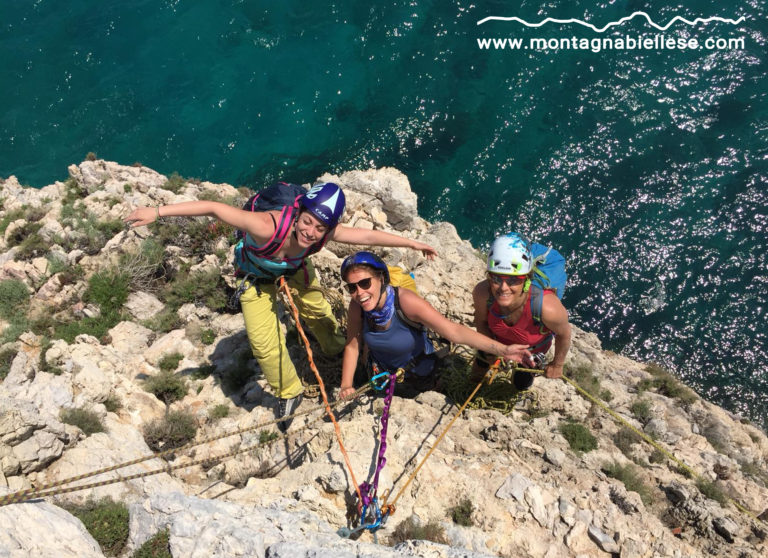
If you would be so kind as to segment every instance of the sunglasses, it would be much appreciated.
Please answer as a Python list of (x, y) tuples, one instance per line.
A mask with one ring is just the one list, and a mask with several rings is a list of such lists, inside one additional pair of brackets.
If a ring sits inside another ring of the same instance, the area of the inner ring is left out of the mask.
[(357, 291), (358, 287), (364, 290), (370, 288), (372, 282), (372, 278), (368, 277), (357, 282), (351, 283), (346, 283), (344, 286), (349, 294), (353, 294)]
[(493, 282), (496, 286), (501, 286), (506, 283), (510, 287), (522, 284), (528, 279), (526, 275), (513, 276), (497, 275), (489, 273), (488, 276), (489, 280)]

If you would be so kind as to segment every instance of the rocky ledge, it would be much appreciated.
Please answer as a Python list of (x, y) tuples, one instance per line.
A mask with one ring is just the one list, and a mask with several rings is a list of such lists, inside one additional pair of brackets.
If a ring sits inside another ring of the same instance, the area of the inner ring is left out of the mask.
[[(337, 532), (354, 526), (353, 485), (330, 422), (322, 419), (322, 410), (296, 419), (287, 438), (280, 438), (271, 424), (275, 402), (249, 355), (241, 317), (227, 308), (227, 294), (232, 292), (231, 234), (204, 219), (166, 220), (158, 227), (126, 230), (119, 220), (134, 207), (209, 198), (240, 204), (245, 193), (229, 185), (163, 176), (145, 167), (90, 160), (69, 168), (69, 179), (40, 189), (23, 188), (13, 176), (0, 182), (0, 494), (13, 493), (129, 461), (179, 445), (233, 432), (237, 434), (120, 469), (119, 475), (153, 474), (79, 491), (57, 494), (0, 507), (0, 555), (5, 556), (284, 556), (623, 556), (765, 556), (768, 440), (760, 429), (701, 399), (665, 371), (603, 350), (595, 335), (576, 329), (567, 367), (572, 377), (621, 417), (616, 420), (566, 382), (537, 378), (532, 394), (518, 399), (512, 408), (474, 408), (462, 414), (404, 492), (376, 541), (368, 531), (346, 539)], [(343, 185), (347, 196), (346, 224), (392, 231), (438, 246), (441, 257), (431, 263), (414, 251), (379, 249), (386, 262), (413, 271), (423, 296), (449, 318), (471, 323), (471, 286), (483, 276), (483, 260), (449, 223), (430, 224), (421, 219), (406, 177), (393, 168), (320, 176)], [(396, 396), (392, 404), (386, 465), (379, 480), (382, 489), (400, 490), (458, 408), (448, 396), (431, 390), (411, 399)], [(344, 440), (358, 483), (373, 473), (381, 400), (365, 396), (339, 413)], [(124, 511), (124, 532), (116, 545), (107, 546), (77, 507), (107, 497)], [(313, 259), (329, 295), (344, 314), (337, 268), (351, 247), (331, 244)], [(338, 359), (318, 360), (329, 387), (338, 386)], [(296, 362), (305, 364), (304, 350), (293, 340), (290, 349)], [(288, 314), (281, 317), (290, 341), (297, 338)], [(308, 396), (300, 409), (309, 411), (318, 401)], [(88, 484), (115, 477), (108, 474), (80, 481)], [(640, 439), (638, 431), (654, 439), (655, 447)], [(464, 363), (458, 355), (453, 361), (453, 372)]]

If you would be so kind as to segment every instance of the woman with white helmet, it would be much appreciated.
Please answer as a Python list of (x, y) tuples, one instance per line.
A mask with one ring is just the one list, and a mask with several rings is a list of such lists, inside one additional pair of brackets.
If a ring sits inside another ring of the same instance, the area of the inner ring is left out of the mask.
[[(339, 224), (345, 208), (345, 196), (340, 187), (333, 183), (322, 183), (314, 186), (298, 199), (298, 208), (287, 205), (281, 209), (265, 211), (249, 211), (214, 201), (196, 201), (136, 209), (124, 220), (134, 226), (148, 225), (163, 216), (210, 216), (245, 232), (243, 243), (236, 249), (235, 264), (240, 280), (240, 301), (251, 349), (278, 400), (277, 417), (292, 414), (301, 402), (303, 387), (289, 356), (277, 316), (276, 280), (284, 275), (289, 286), (299, 292), (295, 300), (301, 316), (317, 338), (325, 354), (338, 354), (344, 348), (345, 339), (327, 301), (322, 296), (314, 270), (307, 258), (330, 240), (342, 243), (411, 248), (420, 251), (430, 259), (436, 257), (436, 250), (427, 244), (381, 231), (347, 227)], [(285, 421), (277, 424), (283, 431), (287, 430), (289, 423)]]
[(394, 372), (400, 368), (405, 370), (405, 381), (420, 392), (434, 387), (437, 358), (434, 347), (428, 337), (425, 327), (454, 343), (463, 344), (518, 362), (529, 360), (530, 356), (525, 345), (502, 343), (446, 318), (424, 299), (410, 289), (391, 286), (389, 268), (379, 256), (363, 251), (347, 257), (341, 265), (341, 275), (351, 299), (349, 304), (347, 338), (343, 361), (340, 398), (348, 397), (355, 391), (353, 380), (361, 349), (364, 344), (368, 349), (370, 361), (382, 371)]
[[(517, 233), (510, 233), (495, 239), (488, 256), (486, 279), (477, 284), (473, 291), (475, 325), (477, 330), (506, 344), (519, 343), (526, 345), (534, 356), (539, 355), (542, 359), (554, 341), (554, 357), (544, 368), (546, 378), (558, 378), (562, 376), (565, 358), (571, 344), (571, 331), (567, 311), (553, 291), (544, 288), (541, 304), (540, 323), (535, 321), (531, 301), (531, 281), (533, 277), (534, 259), (529, 241)], [(488, 355), (479, 352), (473, 365), (471, 378), (476, 381), (480, 380), (488, 369), (490, 364)], [(517, 372), (513, 380), (516, 387), (521, 390), (529, 388), (534, 379), (531, 373)]]

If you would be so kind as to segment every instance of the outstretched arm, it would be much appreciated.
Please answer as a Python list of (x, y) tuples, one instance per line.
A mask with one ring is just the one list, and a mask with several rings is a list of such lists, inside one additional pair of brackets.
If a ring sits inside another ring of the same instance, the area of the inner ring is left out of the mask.
[(565, 359), (571, 344), (571, 327), (568, 320), (568, 312), (557, 297), (553, 295), (545, 295), (542, 304), (542, 314), (541, 319), (543, 324), (551, 331), (555, 334), (555, 347), (553, 360), (545, 367), (545, 376), (548, 378), (558, 378), (562, 376)]
[(434, 259), (437, 255), (437, 251), (428, 244), (383, 231), (370, 230), (338, 225), (331, 234), (330, 239), (343, 243), (375, 246), (398, 247), (405, 247), (420, 251), (430, 260)]
[(362, 311), (359, 305), (355, 302), (351, 300), (348, 311), (347, 338), (343, 356), (341, 385), (340, 388), (339, 398), (343, 399), (352, 395), (355, 390), (353, 382), (354, 380), (354, 374), (358, 363), (362, 333)]
[(267, 212), (249, 212), (223, 203), (211, 201), (193, 201), (152, 207), (140, 207), (134, 210), (123, 220), (134, 227), (150, 224), (160, 217), (177, 216), (206, 216), (213, 217), (236, 228), (246, 231), (256, 239), (266, 239), (272, 233), (273, 225)]
[(520, 363), (527, 359), (530, 355), (525, 345), (505, 345), (473, 330), (463, 325), (450, 321), (437, 311), (425, 300), (407, 289), (401, 289), (399, 293), (401, 308), (408, 318), (423, 324), (445, 338), (454, 343), (468, 345), (474, 348)]

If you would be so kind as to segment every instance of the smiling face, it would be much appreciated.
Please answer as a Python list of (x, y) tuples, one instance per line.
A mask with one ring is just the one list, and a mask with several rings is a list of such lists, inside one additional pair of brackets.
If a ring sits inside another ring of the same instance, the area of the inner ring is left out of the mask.
[[(348, 271), (344, 279), (347, 285), (347, 289), (350, 293), (351, 298), (359, 304), (363, 310), (369, 312), (384, 305), (384, 297), (381, 296), (382, 292), (382, 283), (381, 276), (363, 266), (359, 266)], [(354, 287), (354, 291), (350, 290)]]
[(501, 308), (513, 308), (520, 305), (525, 297), (524, 287), (525, 281), (529, 278), (525, 275), (516, 276), (504, 275), (500, 275), (492, 273), (487, 273), (488, 281), (492, 295)]
[(295, 227), (295, 232), (297, 241), (300, 247), (307, 248), (321, 240), (328, 230), (327, 226), (307, 211), (304, 211), (298, 216)]

